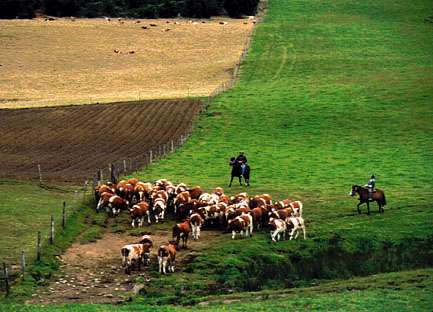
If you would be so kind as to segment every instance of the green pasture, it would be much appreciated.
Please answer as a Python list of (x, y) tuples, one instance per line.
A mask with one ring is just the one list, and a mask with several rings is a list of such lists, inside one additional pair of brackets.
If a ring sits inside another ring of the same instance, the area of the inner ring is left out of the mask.
[[(61, 224), (63, 200), (66, 202), (66, 211), (68, 216), (72, 213), (74, 198), (74, 188), (67, 189), (69, 190), (42, 188), (38, 185), (27, 182), (9, 181), (0, 181), (0, 260), (15, 265), (19, 263), (19, 258), (21, 251), (25, 251), (29, 259), (34, 258), (37, 238), (37, 232), (41, 230), (42, 243), (45, 243), (50, 233), (50, 221), (51, 215), (54, 217), (56, 232)], [(82, 199), (76, 196), (76, 202)]]
[[(231, 194), (246, 190), (251, 194), (270, 193), (277, 199), (289, 198), (303, 200), (309, 240), (305, 242), (283, 242), (270, 247), (268, 234), (260, 234), (251, 239), (233, 242), (228, 238), (194, 260), (186, 270), (195, 274), (186, 279), (184, 288), (200, 293), (200, 285), (206, 284), (210, 291), (229, 292), (240, 288), (252, 290), (268, 287), (292, 286), (304, 280), (345, 277), (431, 265), (433, 257), (433, 140), (433, 25), (424, 19), (433, 13), (433, 3), (429, 1), (414, 1), (409, 4), (405, 1), (293, 1), (271, 0), (265, 20), (256, 28), (251, 49), (241, 69), (241, 78), (235, 88), (219, 96), (197, 122), (193, 135), (180, 150), (136, 175), (145, 180), (167, 178), (177, 183), (184, 182), (209, 190), (221, 185)], [(383, 215), (377, 214), (377, 205), (372, 205), (372, 216), (356, 215), (356, 199), (348, 197), (351, 184), (364, 184), (373, 172), (377, 178), (377, 187), (385, 190), (388, 204)], [(252, 169), (251, 187), (227, 187), (229, 176), (228, 159), (240, 150), (245, 150)], [(172, 277), (165, 283), (174, 303), (180, 297), (173, 289), (179, 281)], [(290, 278), (277, 272), (281, 268)]]
[(49, 306), (31, 305), (0, 305), (2, 311), (15, 311), (20, 312), (35, 311), (149, 311), (185, 312), (190, 311), (290, 311), (430, 311), (433, 307), (433, 273), (432, 269), (419, 270), (375, 275), (365, 278), (356, 278), (347, 280), (324, 283), (318, 286), (305, 288), (296, 288), (287, 290), (244, 293), (233, 295), (202, 298), (201, 305), (190, 307), (161, 306), (157, 307), (143, 304), (119, 305), (115, 306), (103, 305), (66, 305), (62, 306), (54, 305)]

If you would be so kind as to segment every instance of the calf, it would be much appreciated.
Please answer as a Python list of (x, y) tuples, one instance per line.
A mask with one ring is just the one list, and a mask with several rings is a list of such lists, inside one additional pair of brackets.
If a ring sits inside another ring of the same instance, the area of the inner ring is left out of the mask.
[(131, 218), (131, 224), (134, 228), (136, 223), (139, 227), (143, 226), (145, 216), (147, 216), (147, 220), (149, 225), (151, 223), (150, 216), (149, 204), (143, 201), (135, 205), (129, 210)]
[(267, 224), (269, 224), (271, 228), (271, 233), (270, 231), (271, 237), (273, 242), (279, 241), (281, 236), (283, 237), (283, 240), (285, 238), (287, 229), (287, 225), (285, 221), (281, 219), (270, 218), (269, 223)]
[(190, 217), (190, 223), (192, 230), (192, 236), (194, 240), (198, 240), (200, 236), (200, 229), (204, 222), (203, 218), (197, 213), (193, 213)]
[(122, 265), (124, 268), (126, 274), (130, 274), (131, 270), (135, 264), (138, 266), (138, 270), (142, 269), (141, 268), (141, 264), (145, 262), (145, 255), (150, 253), (150, 249), (148, 245), (139, 243), (140, 244), (134, 244), (126, 245), (121, 248), (122, 261)]
[(161, 245), (158, 249), (158, 270), (160, 274), (162, 274), (160, 273), (166, 274), (167, 265), (169, 271), (174, 272), (175, 266), (175, 261), (177, 245), (175, 241), (170, 241), (168, 245)]
[(299, 236), (299, 232), (302, 230), (304, 238), (305, 241), (306, 237), (306, 231), (304, 221), (305, 220), (301, 217), (290, 217), (286, 219), (287, 226), (292, 229), (290, 233), (290, 240), (292, 240), (295, 233), (296, 233), (295, 237), (293, 238), (295, 239)]
[(190, 220), (188, 217), (183, 223), (177, 224), (173, 227), (172, 232), (173, 241), (175, 238), (176, 240), (176, 244), (179, 245), (180, 239), (182, 239), (183, 247), (187, 249), (187, 242), (189, 234), (191, 231)]

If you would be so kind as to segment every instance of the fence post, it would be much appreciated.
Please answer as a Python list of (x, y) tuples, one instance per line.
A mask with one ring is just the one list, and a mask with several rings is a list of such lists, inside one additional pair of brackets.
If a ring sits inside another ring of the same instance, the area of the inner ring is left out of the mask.
[(66, 203), (67, 202), (63, 201), (62, 214), (62, 229), (65, 229), (66, 219)]
[(50, 244), (52, 245), (54, 242), (54, 219), (52, 215), (51, 214), (50, 227)]
[(153, 155), (152, 154), (152, 150), (150, 150), (149, 155), (149, 164), (153, 163), (152, 162), (152, 159)]
[(103, 183), (102, 180), (103, 182), (103, 171), (104, 170), (100, 169), (99, 170), (100, 181)]
[(36, 253), (36, 257), (37, 261), (40, 261), (41, 257), (41, 252), (40, 248), (41, 240), (41, 233), (39, 230), (37, 233), (37, 240)]
[(124, 174), (126, 174), (127, 169), (126, 165), (126, 161), (124, 158), (123, 163)]
[(3, 266), (4, 276), (6, 292), (5, 297), (8, 297), (9, 295), (10, 290), (9, 287), (9, 279), (8, 270), (5, 262), (3, 262)]
[(174, 143), (172, 139), (171, 142), (171, 152), (174, 152)]
[(26, 265), (25, 257), (25, 253), (26, 252), (22, 251), (20, 261), (20, 269), (23, 274), (24, 274)]
[(41, 185), (42, 183), (42, 178), (41, 165), (40, 164), (36, 165), (38, 166), (39, 182)]

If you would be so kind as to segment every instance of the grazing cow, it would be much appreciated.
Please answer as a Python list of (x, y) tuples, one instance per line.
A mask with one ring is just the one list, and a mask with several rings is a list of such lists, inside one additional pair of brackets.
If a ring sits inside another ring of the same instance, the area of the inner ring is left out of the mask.
[(187, 218), (186, 219), (183, 223), (177, 224), (173, 227), (172, 234), (173, 240), (176, 239), (176, 244), (179, 245), (180, 239), (182, 239), (183, 247), (187, 249), (187, 242), (189, 234), (191, 231), (190, 220), (191, 219)]
[(178, 194), (177, 195), (174, 201), (174, 210), (175, 214), (176, 214), (181, 206), (186, 204), (190, 202), (191, 200), (190, 193), (187, 191), (185, 191)]
[(150, 254), (150, 249), (148, 244), (143, 244), (139, 243), (135, 244), (126, 245), (121, 248), (122, 261), (122, 265), (124, 268), (126, 274), (130, 274), (131, 270), (135, 263), (138, 267), (138, 270), (140, 270), (142, 264), (146, 262), (146, 254)]
[(169, 241), (168, 245), (161, 245), (158, 249), (158, 270), (160, 274), (166, 274), (167, 268), (168, 265), (168, 271), (174, 272), (175, 268), (175, 261), (177, 245), (175, 241)]
[(164, 220), (164, 216), (166, 207), (166, 202), (164, 199), (160, 198), (156, 198), (154, 202), (153, 203), (153, 211), (155, 218), (157, 224), (159, 221), (160, 220)]
[(194, 240), (198, 240), (200, 236), (200, 229), (204, 222), (204, 221), (200, 214), (196, 213), (193, 213), (190, 217), (190, 223), (192, 230), (192, 236)]
[(149, 205), (147, 202), (143, 201), (135, 205), (129, 210), (131, 217), (131, 224), (134, 228), (136, 223), (139, 227), (143, 226), (145, 216), (147, 216), (148, 224), (152, 223), (151, 222), (150, 217), (150, 212)]
[(235, 218), (228, 221), (228, 230), (232, 232), (232, 239), (235, 239), (236, 235), (236, 233), (240, 233), (241, 238), (242, 236), (247, 237), (250, 226), (247, 222), (248, 218), (243, 218), (240, 216), (235, 217)]
[(301, 201), (294, 201), (289, 204), (290, 209), (291, 207), (293, 211), (293, 215), (298, 217), (302, 217), (302, 213), (303, 205)]
[(304, 238), (305, 241), (306, 237), (306, 231), (304, 221), (305, 220), (301, 217), (290, 217), (286, 219), (287, 226), (292, 229), (290, 233), (290, 240), (292, 240), (295, 233), (296, 233), (295, 237), (293, 238), (295, 239), (299, 236), (299, 232), (302, 230)]
[(190, 195), (191, 199), (199, 199), (199, 198), (202, 194), (203, 192), (200, 186), (197, 186), (189, 190), (188, 191)]
[(113, 195), (115, 196), (111, 196), (108, 203), (107, 212), (109, 213), (111, 212), (113, 216), (117, 215), (119, 214), (121, 210), (127, 210), (129, 205), (129, 202), (126, 200), (117, 195)]
[(270, 218), (269, 223), (267, 224), (269, 224), (271, 228), (271, 233), (270, 231), (272, 241), (274, 242), (279, 241), (281, 237), (285, 239), (287, 229), (287, 225), (285, 221), (281, 219)]

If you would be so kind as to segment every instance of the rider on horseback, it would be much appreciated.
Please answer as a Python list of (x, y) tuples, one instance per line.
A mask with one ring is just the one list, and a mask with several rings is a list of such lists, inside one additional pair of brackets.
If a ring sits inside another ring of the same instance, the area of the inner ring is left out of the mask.
[(235, 160), (235, 161), (241, 164), (241, 174), (244, 175), (245, 173), (247, 160), (246, 156), (245, 156), (243, 151), (241, 151)]
[(369, 194), (369, 200), (372, 200), (372, 193), (376, 191), (375, 186), (376, 180), (374, 174), (373, 174), (369, 180), (366, 186), (368, 188)]

